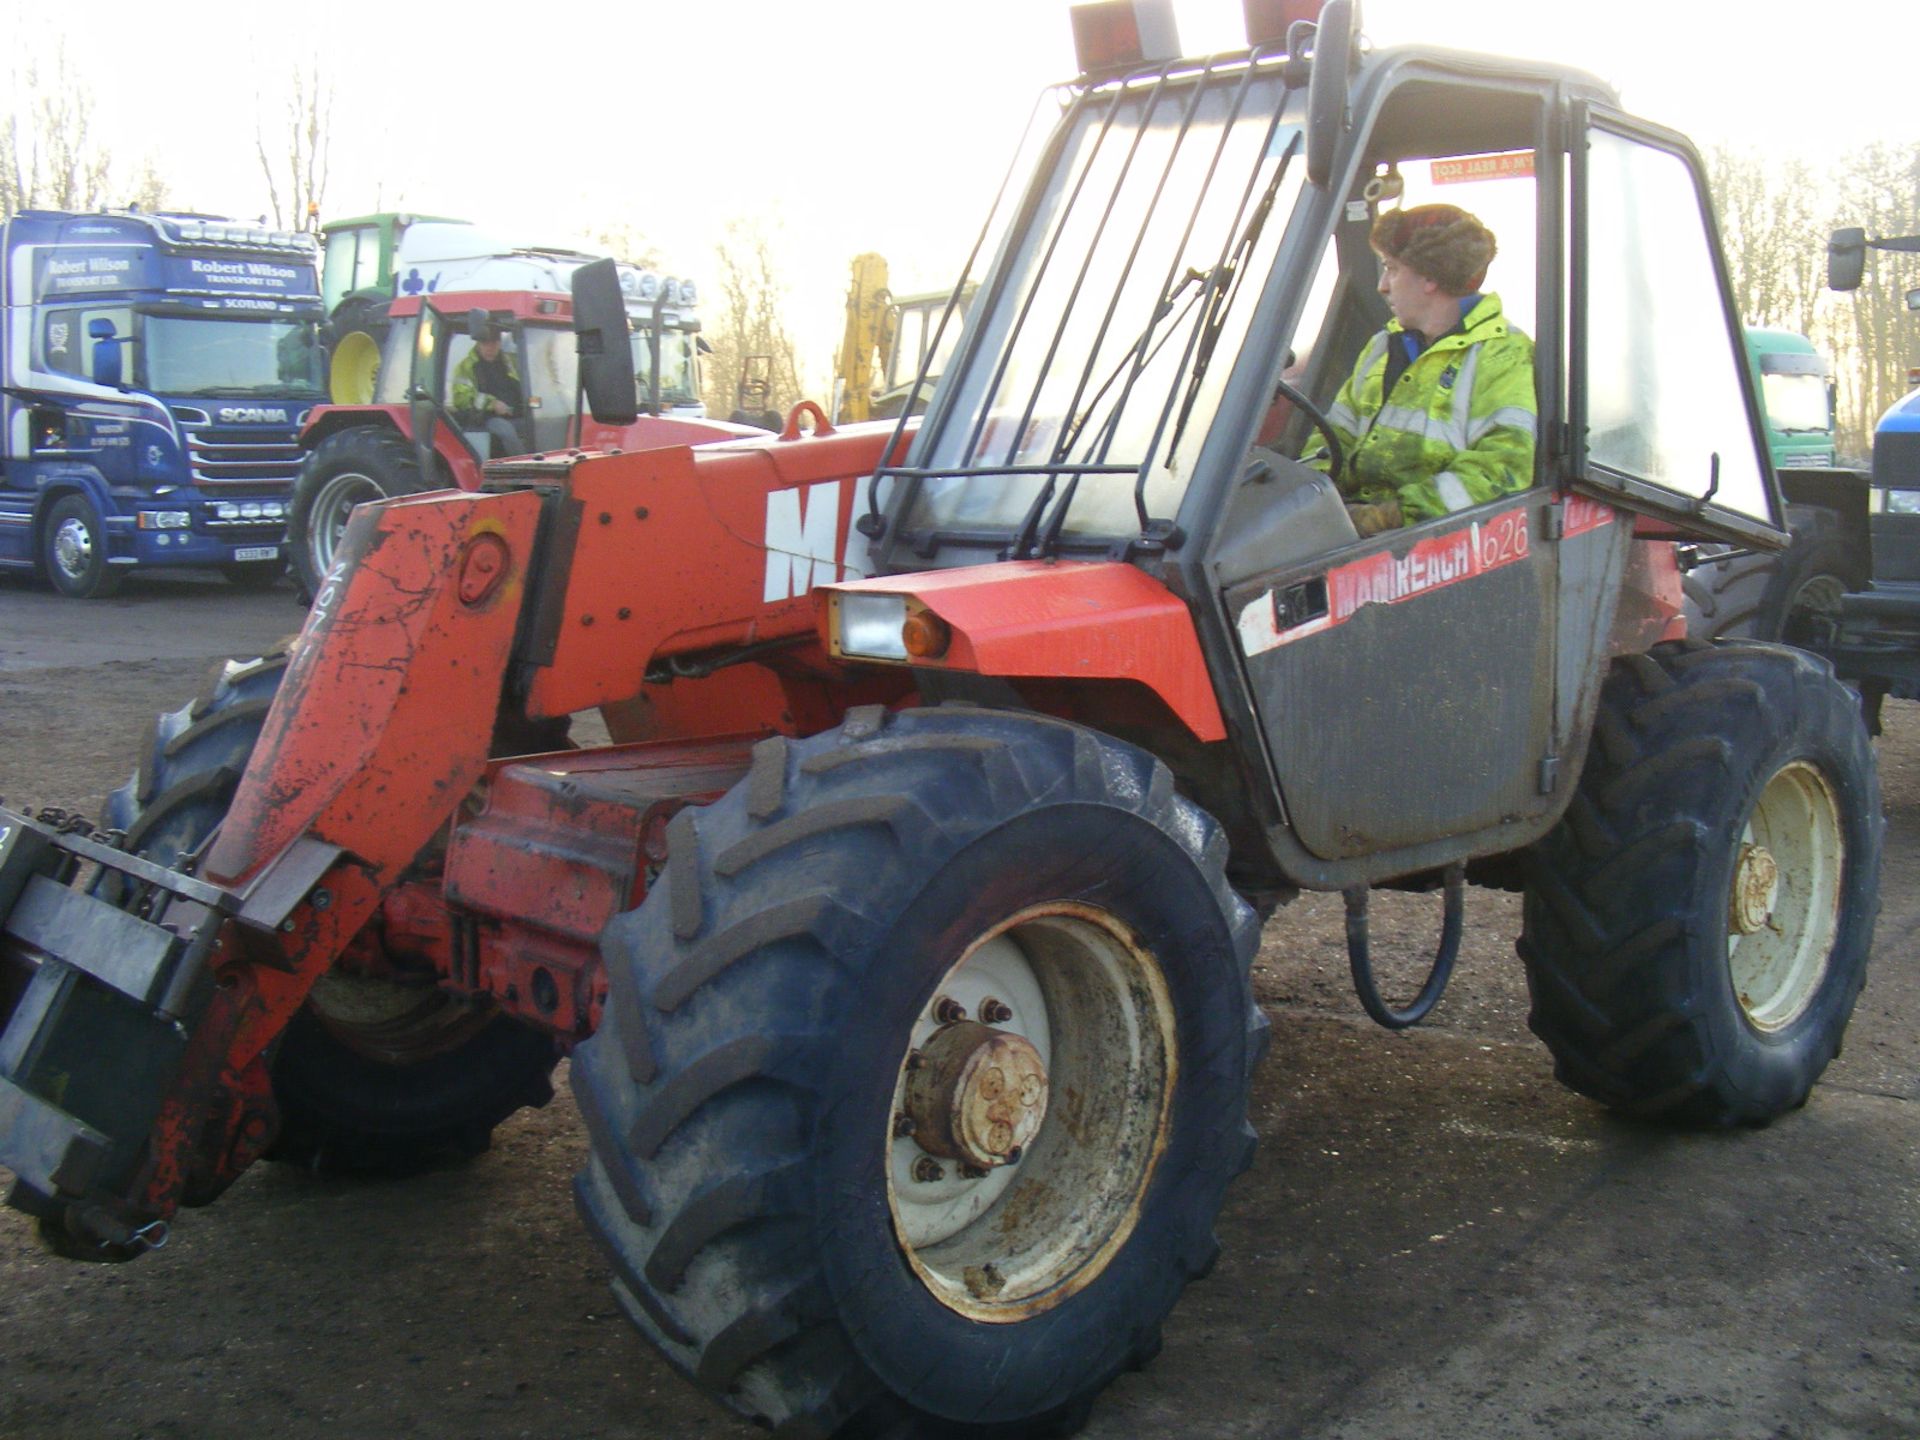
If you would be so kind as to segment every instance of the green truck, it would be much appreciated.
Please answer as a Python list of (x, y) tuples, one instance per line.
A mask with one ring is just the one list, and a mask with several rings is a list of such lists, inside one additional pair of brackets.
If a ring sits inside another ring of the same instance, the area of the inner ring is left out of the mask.
[(1715, 544), (1681, 546), (1688, 628), (1693, 637), (1778, 640), (1818, 650), (1838, 619), (1842, 596), (1866, 585), (1871, 569), (1868, 523), (1869, 476), (1837, 464), (1834, 385), (1828, 362), (1804, 335), (1781, 329), (1748, 326), (1745, 333), (1747, 353), (1766, 431), (1767, 447), (1786, 501), (1795, 543), (1779, 556)]

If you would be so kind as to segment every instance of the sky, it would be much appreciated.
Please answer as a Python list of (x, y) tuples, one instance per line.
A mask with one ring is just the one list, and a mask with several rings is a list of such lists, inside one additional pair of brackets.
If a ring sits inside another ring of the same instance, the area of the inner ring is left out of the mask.
[[(699, 4), (427, 5), (418, 0), (340, 0), (323, 7), (106, 0), (10, 19), (10, 55), (49, 54), (57, 44), (93, 84), (100, 132), (130, 173), (150, 153), (178, 206), (249, 217), (269, 203), (254, 148), (258, 117), (278, 126), (293, 66), (316, 62), (335, 90), (326, 215), (404, 208), (477, 220), (525, 243), (571, 244), (608, 227), (628, 227), (662, 255), (667, 270), (711, 282), (713, 248), (730, 220), (748, 219), (766, 234), (791, 291), (791, 325), (816, 382), (829, 373), (851, 257), (866, 250), (887, 256), (896, 294), (950, 285), (1043, 89), (1074, 71), (1067, 0), (705, 0)], [(1610, 6), (1557, 5), (1551, 0), (1364, 0), (1365, 27), (1374, 44), (1436, 43), (1578, 64), (1616, 85), (1627, 109), (1687, 132), (1703, 147), (1724, 142), (1815, 162), (1871, 141), (1920, 142), (1909, 0), (1746, 0), (1617, 0)], [(1245, 46), (1239, 0), (1173, 0), (1184, 50), (1196, 54)]]

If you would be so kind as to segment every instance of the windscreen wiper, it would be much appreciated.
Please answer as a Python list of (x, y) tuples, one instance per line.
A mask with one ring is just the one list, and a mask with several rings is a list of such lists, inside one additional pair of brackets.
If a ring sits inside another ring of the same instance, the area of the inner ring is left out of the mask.
[[(1200, 294), (1204, 294), (1209, 272), (1189, 268), (1171, 291), (1161, 297), (1136, 340), (1124, 349), (1115, 366), (1074, 420), (1065, 429), (1055, 448), (1055, 461), (1063, 460), (1081, 436), (1104, 396), (1132, 363), (1140, 370), (1147, 369), (1200, 296), (1191, 297), (1182, 308), (1175, 324), (1168, 326), (1149, 352), (1148, 346), (1182, 293), (1196, 283), (1203, 285)], [(1112, 424), (1120, 406), (1117, 400), (1102, 428)]]
[(1245, 276), (1246, 264), (1271, 212), (1276, 197), (1301, 140), (1301, 132), (1295, 130), (1270, 180), (1225, 264), (1212, 273), (1206, 298), (1208, 305), (1177, 422), (1167, 448), (1169, 457), (1177, 450), (1224, 327), (1224, 321), (1237, 297)]

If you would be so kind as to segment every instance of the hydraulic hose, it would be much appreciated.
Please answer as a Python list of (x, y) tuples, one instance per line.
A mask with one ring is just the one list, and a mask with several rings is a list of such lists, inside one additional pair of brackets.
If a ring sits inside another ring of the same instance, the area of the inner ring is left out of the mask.
[(1387, 1029), (1400, 1030), (1424, 1020), (1443, 995), (1454, 967), (1463, 928), (1464, 866), (1456, 864), (1445, 869), (1443, 922), (1438, 951), (1423, 988), (1407, 1008), (1395, 1010), (1381, 997), (1374, 978), (1368, 938), (1368, 887), (1358, 885), (1343, 892), (1346, 909), (1346, 930), (1351, 972), (1357, 996), (1371, 1019)]

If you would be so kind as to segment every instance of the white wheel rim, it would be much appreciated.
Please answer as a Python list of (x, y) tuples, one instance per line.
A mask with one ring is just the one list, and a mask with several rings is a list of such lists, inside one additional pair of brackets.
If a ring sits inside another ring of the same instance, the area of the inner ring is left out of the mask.
[(1741, 835), (1736, 854), (1728, 911), (1727, 961), (1735, 994), (1748, 1022), (1765, 1033), (1783, 1030), (1805, 1012), (1826, 974), (1839, 926), (1839, 905), (1845, 856), (1838, 804), (1824, 776), (1810, 763), (1798, 760), (1782, 768), (1767, 782)]
[(309, 527), (310, 544), (317, 573), (324, 575), (330, 571), (352, 512), (358, 505), (388, 498), (385, 493), (369, 476), (356, 472), (341, 472), (326, 482), (314, 500)]
[(90, 566), (93, 553), (93, 538), (89, 527), (81, 518), (71, 516), (61, 521), (54, 533), (52, 551), (55, 562), (65, 576), (76, 581), (84, 578)]
[[(944, 1305), (975, 1320), (1010, 1323), (1051, 1308), (1097, 1278), (1134, 1229), (1142, 1196), (1161, 1155), (1177, 1070), (1173, 1007), (1158, 963), (1118, 918), (1089, 906), (1060, 902), (1023, 911), (976, 941), (937, 986), (916, 1022), (896, 1080), (887, 1149), (888, 1195), (896, 1235), (913, 1270)], [(912, 1133), (898, 1134), (909, 1111), (909, 1066), (946, 1022), (936, 1010), (944, 1000), (982, 1024), (989, 999), (1005, 1008), (991, 1027), (1028, 1044), (1046, 1070), (1043, 1118), (1015, 1161), (966, 1176), (952, 1158), (929, 1155)]]

